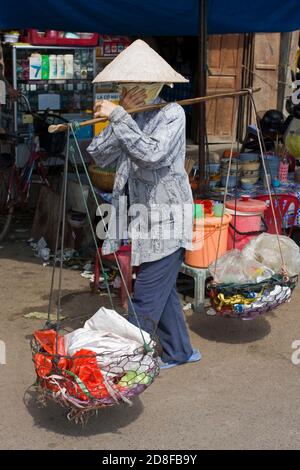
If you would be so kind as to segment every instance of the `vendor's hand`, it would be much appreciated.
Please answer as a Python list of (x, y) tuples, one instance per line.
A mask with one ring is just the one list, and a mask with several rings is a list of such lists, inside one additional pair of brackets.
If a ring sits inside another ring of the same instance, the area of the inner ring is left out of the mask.
[(94, 110), (94, 117), (97, 118), (101, 118), (101, 117), (105, 118), (109, 118), (109, 117), (112, 112), (117, 106), (115, 104), (108, 100), (100, 100), (95, 103)]
[(142, 88), (138, 86), (135, 87), (128, 91), (127, 91), (125, 87), (123, 87), (121, 96), (120, 97), (120, 105), (126, 110), (138, 107), (145, 105), (146, 93), (145, 89)]

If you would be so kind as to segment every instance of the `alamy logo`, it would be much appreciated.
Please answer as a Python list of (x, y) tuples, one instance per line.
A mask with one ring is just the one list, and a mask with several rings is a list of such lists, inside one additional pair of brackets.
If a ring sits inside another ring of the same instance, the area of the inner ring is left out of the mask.
[(133, 204), (129, 206), (126, 196), (120, 196), (118, 200), (117, 209), (112, 204), (103, 204), (97, 207), (97, 214), (100, 218), (96, 228), (97, 237), (102, 240), (107, 239), (114, 240), (127, 238), (128, 235), (131, 240), (185, 240), (191, 244), (193, 241), (193, 249), (201, 249), (205, 238), (204, 229), (204, 218), (195, 219), (194, 230), (193, 234), (193, 219), (194, 205), (190, 203), (174, 204), (151, 204), (148, 206), (141, 204)]
[(298, 105), (300, 102), (300, 80), (297, 80), (293, 82), (293, 87), (296, 87), (293, 92), (291, 96), (292, 103), (295, 105)]
[(300, 363), (300, 340), (294, 340), (291, 346), (294, 351), (291, 356), (291, 360), (294, 365), (299, 365)]
[(6, 363), (6, 347), (5, 342), (0, 340), (0, 365), (5, 365)]

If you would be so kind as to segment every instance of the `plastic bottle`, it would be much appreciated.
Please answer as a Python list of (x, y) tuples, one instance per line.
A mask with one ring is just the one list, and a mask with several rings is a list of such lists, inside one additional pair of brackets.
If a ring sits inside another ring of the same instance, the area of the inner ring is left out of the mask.
[(42, 80), (48, 80), (49, 78), (49, 56), (47, 55), (42, 55)]
[(52, 55), (49, 56), (49, 78), (52, 79), (56, 79), (57, 77), (57, 56), (52, 54)]
[(80, 79), (81, 77), (81, 51), (77, 50), (74, 54), (73, 67), (74, 75), (74, 79)]
[(66, 54), (65, 56), (64, 54), (65, 70), (65, 78), (68, 79), (73, 79), (74, 77), (74, 56), (71, 54)]
[(57, 79), (65, 79), (65, 65), (64, 56), (62, 55), (57, 55)]
[(29, 75), (30, 80), (40, 80), (41, 78), (42, 59), (40, 54), (38, 53), (32, 53), (29, 59), (30, 71), (30, 77)]

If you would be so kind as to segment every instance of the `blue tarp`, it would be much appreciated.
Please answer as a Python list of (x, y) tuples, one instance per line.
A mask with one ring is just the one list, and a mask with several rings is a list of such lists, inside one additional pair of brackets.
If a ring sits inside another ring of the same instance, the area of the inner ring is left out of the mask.
[[(53, 29), (61, 30), (98, 32), (102, 34), (139, 36), (171, 35), (198, 35), (198, 0), (29, 0), (0, 0), (0, 29), (22, 28)], [(208, 33), (213, 34), (252, 32), (282, 32), (300, 29), (300, 0), (207, 0), (208, 10)]]

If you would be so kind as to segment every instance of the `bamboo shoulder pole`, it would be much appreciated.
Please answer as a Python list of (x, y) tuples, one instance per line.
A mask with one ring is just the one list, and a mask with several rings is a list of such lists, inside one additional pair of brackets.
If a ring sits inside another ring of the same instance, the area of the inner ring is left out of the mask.
[[(182, 106), (194, 105), (201, 102), (208, 101), (216, 99), (227, 98), (239, 96), (243, 96), (261, 91), (259, 87), (254, 89), (242, 89), (237, 91), (225, 93), (211, 95), (193, 98), (189, 99), (181, 100), (174, 102)], [(130, 114), (141, 112), (151, 111), (162, 108), (171, 103), (169, 102), (164, 102), (156, 104), (143, 106), (142, 107), (129, 109), (127, 112)], [(56, 125), (51, 125), (47, 128), (49, 133), (53, 133), (62, 132), (67, 130), (70, 124), (60, 124)], [(108, 120), (107, 118), (97, 118), (84, 121), (78, 123), (79, 127), (85, 127), (83, 126), (93, 125), (100, 122), (104, 122)]]

